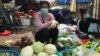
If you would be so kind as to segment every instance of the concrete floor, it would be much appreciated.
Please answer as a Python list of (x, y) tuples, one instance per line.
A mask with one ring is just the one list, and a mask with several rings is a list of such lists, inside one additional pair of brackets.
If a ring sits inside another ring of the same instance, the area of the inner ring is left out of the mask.
[(32, 33), (32, 31), (35, 29), (26, 30), (28, 29), (24, 30), (21, 30), (17, 32), (15, 32), (9, 36), (0, 36), (0, 46), (2, 44), (7, 40), (13, 40), (15, 42), (21, 39), (21, 37), (25, 36), (26, 35), (33, 41), (34, 41), (34, 37)]

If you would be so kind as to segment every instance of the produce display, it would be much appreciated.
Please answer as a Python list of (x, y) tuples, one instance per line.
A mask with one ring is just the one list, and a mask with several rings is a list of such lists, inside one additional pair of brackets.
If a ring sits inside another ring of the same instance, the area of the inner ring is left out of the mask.
[(55, 54), (57, 53), (57, 49), (56, 49), (55, 45), (51, 44), (47, 44), (46, 46), (45, 44), (45, 50), (44, 51), (48, 54), (50, 55)]
[(65, 51), (61, 54), (64, 56), (72, 56), (73, 53), (71, 49), (70, 51), (68, 50)]
[(63, 47), (69, 48), (73, 48), (77, 46), (78, 44), (78, 42), (72, 42), (72, 40), (68, 38), (60, 37), (62, 38), (58, 38), (58, 42), (62, 45), (63, 45)]
[(24, 48), (21, 50), (20, 56), (33, 56), (34, 52), (33, 48), (31, 47), (33, 46), (28, 46)]
[(44, 44), (40, 42), (35, 42), (32, 46), (34, 51), (35, 51), (36, 55), (37, 54), (41, 52), (44, 51)]
[(84, 47), (89, 49), (92, 48), (93, 45), (97, 43), (94, 41), (88, 41), (87, 43), (83, 45)]
[(99, 52), (100, 54), (100, 44), (98, 44), (96, 48), (96, 52)]
[[(55, 44), (49, 44), (43, 43), (39, 41), (38, 42), (34, 42), (30, 39), (28, 38), (30, 37), (26, 36), (22, 37), (19, 41), (16, 41), (15, 44), (13, 40), (9, 40), (5, 41), (4, 46), (12, 47), (16, 47), (20, 50), (17, 50), (20, 52), (20, 56), (85, 56), (83, 55), (88, 56), (93, 56), (89, 54), (93, 54), (94, 51), (96, 53), (94, 53), (95, 55), (94, 56), (97, 54), (100, 56), (98, 53), (100, 53), (100, 43), (98, 41), (94, 40), (90, 40), (86, 43), (84, 44), (80, 43), (80, 40), (75, 33), (67, 33), (69, 32), (65, 29), (68, 28), (72, 29), (75, 30), (73, 29), (77, 26), (73, 26), (74, 28), (68, 27), (70, 26), (62, 25), (60, 26), (59, 27), (59, 35), (57, 41), (57, 43)], [(0, 56), (14, 56), (14, 54), (4, 53), (0, 53)]]
[(6, 42), (5, 40), (4, 46), (6, 46), (11, 47), (13, 44), (13, 40), (7, 40)]
[(57, 54), (57, 50), (56, 47), (52, 44), (46, 44), (46, 45), (40, 42), (34, 42), (32, 45), (24, 47), (25, 48), (22, 48), (20, 56), (57, 56), (56, 52)]
[(44, 52), (40, 52), (37, 56), (50, 56), (48, 54)]

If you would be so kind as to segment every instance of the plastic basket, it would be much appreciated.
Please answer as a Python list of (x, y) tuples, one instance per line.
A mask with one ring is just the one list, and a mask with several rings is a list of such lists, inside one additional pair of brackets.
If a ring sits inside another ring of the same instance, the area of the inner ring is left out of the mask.
[(59, 52), (56, 53), (57, 56), (61, 56)]
[(4, 50), (0, 50), (0, 56), (20, 56), (18, 51), (9, 49), (2, 49)]
[(68, 49), (64, 50), (60, 52), (60, 56), (64, 56), (63, 53), (67, 51), (72, 53), (73, 51), (73, 49)]

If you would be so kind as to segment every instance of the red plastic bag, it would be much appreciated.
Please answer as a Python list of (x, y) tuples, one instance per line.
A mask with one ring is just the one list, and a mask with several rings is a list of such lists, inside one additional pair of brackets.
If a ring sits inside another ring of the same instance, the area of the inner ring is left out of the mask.
[(5, 30), (3, 31), (5, 32), (1, 32), (0, 35), (3, 36), (7, 36), (11, 35), (11, 31)]
[(36, 11), (32, 10), (29, 10), (28, 13), (28, 15), (33, 16)]
[(84, 44), (86, 43), (90, 40), (88, 39), (80, 39), (83, 45)]
[(16, 17), (19, 18), (21, 17), (19, 16), (24, 16), (25, 13), (23, 12), (16, 12)]

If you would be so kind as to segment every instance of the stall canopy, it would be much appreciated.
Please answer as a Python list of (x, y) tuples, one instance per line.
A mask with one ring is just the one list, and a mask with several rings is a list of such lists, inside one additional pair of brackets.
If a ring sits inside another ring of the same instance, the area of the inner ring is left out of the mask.
[[(66, 4), (70, 4), (71, 2), (71, 0), (57, 0), (57, 4), (63, 5)], [(91, 0), (77, 0), (77, 4), (89, 3), (93, 1)]]

